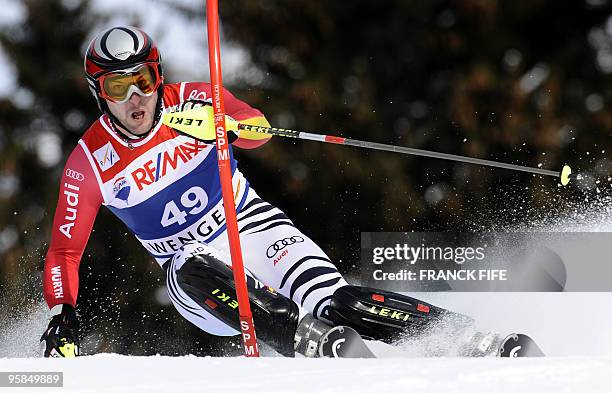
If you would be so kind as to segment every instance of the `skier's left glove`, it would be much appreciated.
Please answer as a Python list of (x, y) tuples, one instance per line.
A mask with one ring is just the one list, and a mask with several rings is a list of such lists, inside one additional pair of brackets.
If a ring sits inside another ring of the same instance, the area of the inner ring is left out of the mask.
[[(188, 99), (182, 103), (177, 106), (176, 110), (171, 111), (174, 112), (180, 112), (189, 110), (201, 107), (203, 107), (210, 112), (210, 118), (212, 123), (214, 117), (212, 103), (208, 101), (193, 99)], [(227, 130), (228, 143), (231, 144), (238, 139), (238, 135), (235, 131), (231, 130)], [(203, 142), (209, 144), (216, 144), (216, 139), (205, 140), (199, 139)], [(226, 119), (234, 120), (230, 115), (226, 115)]]
[(41, 347), (44, 357), (74, 357), (79, 355), (79, 341), (78, 337), (79, 325), (75, 310), (73, 306), (67, 304), (63, 304), (61, 313), (52, 318), (47, 328), (40, 339)]

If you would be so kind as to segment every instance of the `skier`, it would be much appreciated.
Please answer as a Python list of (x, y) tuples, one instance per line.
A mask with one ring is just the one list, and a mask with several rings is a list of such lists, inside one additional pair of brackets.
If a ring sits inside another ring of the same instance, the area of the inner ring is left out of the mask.
[[(87, 130), (70, 155), (63, 171), (51, 239), (44, 266), (44, 297), (54, 314), (41, 339), (45, 356), (69, 357), (79, 355), (79, 325), (75, 308), (79, 282), (78, 267), (99, 208), (103, 204), (124, 223), (165, 271), (169, 297), (180, 314), (205, 332), (221, 336), (236, 335), (240, 332), (214, 141), (201, 141), (181, 134), (161, 122), (162, 113), (211, 103), (211, 85), (203, 82), (164, 83), (163, 68), (158, 48), (149, 35), (137, 27), (121, 26), (105, 30), (91, 41), (85, 55), (86, 79), (102, 114)], [(334, 340), (357, 342), (355, 330), (363, 336), (391, 342), (410, 329), (417, 329), (449, 312), (412, 298), (388, 292), (349, 285), (326, 254), (280, 210), (260, 198), (240, 171), (230, 149), (237, 216), (252, 310), (258, 338), (285, 356), (293, 356), (297, 352), (309, 356), (368, 356), (367, 351), (358, 345), (336, 346), (332, 351), (323, 344)], [(246, 124), (269, 126), (263, 114), (225, 91), (224, 95), (227, 115)], [(239, 136), (231, 135), (232, 146), (245, 149), (256, 148), (269, 141), (269, 137), (258, 133), (241, 131)]]

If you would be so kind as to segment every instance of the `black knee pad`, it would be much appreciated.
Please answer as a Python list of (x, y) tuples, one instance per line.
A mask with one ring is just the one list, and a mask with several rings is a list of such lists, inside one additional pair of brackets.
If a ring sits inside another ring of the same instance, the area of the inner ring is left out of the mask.
[[(200, 254), (188, 258), (184, 264), (177, 272), (177, 281), (182, 290), (192, 298), (196, 303), (231, 327), (240, 332), (239, 313), (232, 270), (223, 262), (210, 255)], [(269, 345), (284, 356), (294, 356), (294, 338), (299, 316), (298, 306), (291, 300), (266, 286), (257, 286), (254, 280), (248, 278), (247, 283), (252, 314), (258, 339)]]
[(370, 288), (349, 285), (337, 289), (333, 295), (329, 310), (329, 318), (333, 323), (352, 327), (362, 335), (378, 340), (391, 342), (406, 334), (412, 334), (420, 332), (428, 325), (443, 318), (454, 317), (468, 325), (474, 323), (471, 318), (448, 311), (411, 297), (387, 291)]

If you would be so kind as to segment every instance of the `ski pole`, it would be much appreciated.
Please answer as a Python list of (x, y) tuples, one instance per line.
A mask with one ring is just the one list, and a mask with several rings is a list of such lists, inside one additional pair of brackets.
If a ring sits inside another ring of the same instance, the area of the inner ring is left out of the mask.
[(219, 23), (218, 0), (206, 0), (206, 9), (209, 52), (209, 61), (213, 102), (213, 106), (209, 106), (210, 120), (214, 120), (214, 127), (217, 131), (213, 138), (216, 142), (221, 187), (226, 223), (226, 230), (228, 238), (239, 313), (239, 320), (246, 357), (259, 357), (259, 352), (256, 340), (254, 322), (250, 305), (238, 228), (232, 183), (231, 163), (229, 157), (229, 145), (226, 132), (225, 120), (226, 120), (223, 97), (222, 76), (219, 37)]
[[(412, 155), (422, 156), (467, 163), (525, 172), (547, 176), (558, 177), (563, 186), (567, 185), (570, 180), (580, 178), (572, 173), (570, 166), (566, 165), (560, 171), (556, 171), (476, 158), (401, 146), (364, 141), (341, 137), (270, 127), (255, 126), (241, 123), (229, 118), (226, 121), (227, 130), (237, 131), (246, 130), (271, 135), (337, 144), (398, 153)], [(166, 113), (163, 118), (164, 124), (196, 138), (204, 140), (214, 140), (214, 129), (210, 125), (210, 105), (180, 112)]]

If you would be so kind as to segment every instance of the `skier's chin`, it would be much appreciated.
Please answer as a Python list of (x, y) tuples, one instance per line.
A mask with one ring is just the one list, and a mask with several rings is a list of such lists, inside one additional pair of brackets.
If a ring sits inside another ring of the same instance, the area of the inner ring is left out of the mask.
[(126, 125), (133, 134), (138, 135), (142, 135), (146, 133), (151, 128), (152, 124), (152, 120), (149, 115), (141, 119), (131, 119)]

